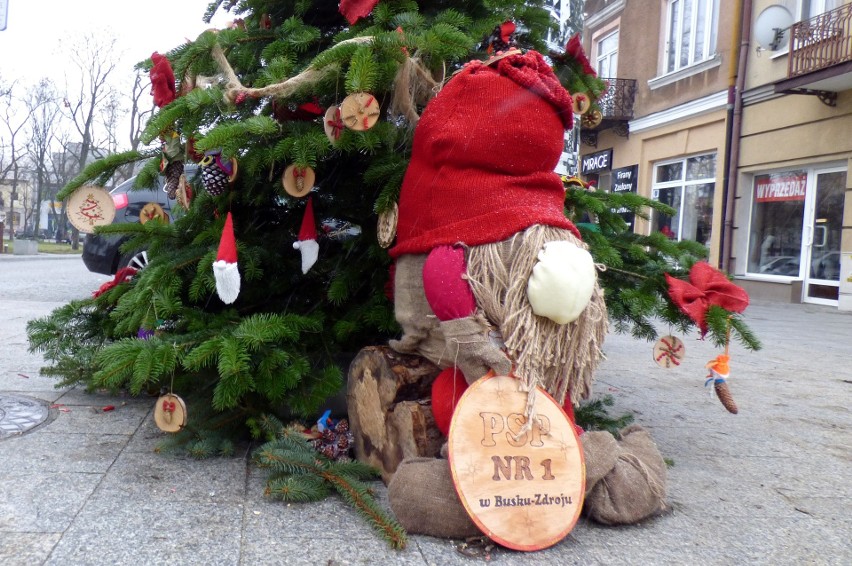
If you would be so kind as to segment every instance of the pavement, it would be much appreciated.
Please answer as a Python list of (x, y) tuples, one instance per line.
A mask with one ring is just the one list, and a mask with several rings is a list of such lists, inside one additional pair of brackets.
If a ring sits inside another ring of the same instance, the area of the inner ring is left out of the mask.
[[(152, 422), (153, 399), (89, 394), (75, 388), (56, 390), (54, 380), (39, 376), (40, 356), (27, 352), (25, 322), (92, 291), (108, 278), (87, 273), (78, 259), (37, 257), (16, 261), (0, 254), (0, 399), (41, 400), (52, 406), (44, 423), (21, 434), (0, 434), (0, 565), (164, 564), (235, 565), (273, 564), (334, 566), (348, 564), (465, 565), (488, 562), (509, 565), (626, 564), (791, 564), (852, 565), (852, 416), (849, 409), (852, 389), (852, 315), (831, 307), (754, 301), (745, 312), (748, 323), (765, 345), (760, 352), (749, 352), (733, 344), (730, 383), (740, 414), (730, 415), (704, 387), (705, 363), (721, 352), (694, 334), (683, 336), (687, 354), (679, 368), (661, 369), (652, 360), (652, 344), (611, 333), (605, 345), (607, 358), (598, 371), (595, 395), (611, 394), (615, 400), (612, 414), (633, 413), (637, 422), (649, 429), (668, 460), (668, 513), (629, 527), (604, 527), (582, 519), (565, 539), (547, 550), (525, 553), (495, 547), (487, 558), (462, 555), (458, 542), (411, 535), (406, 550), (393, 551), (340, 499), (333, 497), (319, 503), (289, 505), (264, 499), (264, 473), (251, 465), (248, 447), (232, 458), (198, 460), (157, 454), (153, 449), (163, 435)], [(33, 280), (33, 290), (7, 291), (4, 277), (34, 265), (48, 265), (58, 276), (59, 291)], [(374, 486), (386, 506), (385, 488), (379, 481)]]

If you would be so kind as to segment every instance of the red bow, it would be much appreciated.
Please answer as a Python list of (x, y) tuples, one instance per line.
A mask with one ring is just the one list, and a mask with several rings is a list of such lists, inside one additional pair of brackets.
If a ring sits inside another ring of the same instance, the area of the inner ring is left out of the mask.
[(167, 400), (163, 400), (163, 411), (167, 412), (172, 413), (176, 410), (176, 404), (175, 402), (171, 402)]
[(712, 267), (706, 262), (697, 262), (689, 272), (689, 283), (665, 273), (666, 280), (669, 286), (669, 294), (675, 304), (697, 324), (703, 337), (707, 333), (706, 314), (711, 305), (719, 306), (729, 311), (739, 313), (743, 312), (749, 303), (748, 293), (742, 288), (734, 284), (720, 271)]
[(594, 77), (597, 76), (596, 71), (592, 68), (583, 48), (579, 34), (576, 34), (571, 37), (566, 45), (566, 54), (572, 57), (581, 65), (583, 72)]

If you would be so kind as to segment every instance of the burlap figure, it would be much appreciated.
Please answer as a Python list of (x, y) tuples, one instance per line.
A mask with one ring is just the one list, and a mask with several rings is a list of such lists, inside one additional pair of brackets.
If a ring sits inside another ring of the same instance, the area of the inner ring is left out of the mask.
[[(571, 99), (540, 54), (531, 52), (502, 58), (490, 65), (474, 62), (455, 75), (425, 110), (415, 133), (412, 157), (400, 192), (397, 243), (389, 252), (396, 261), (394, 307), (404, 335), (389, 345), (401, 353), (419, 354), (442, 368), (457, 366), (471, 383), (492, 370), (506, 376), (510, 368), (528, 394), (526, 427), (533, 423), (535, 387), (541, 387), (557, 401), (576, 403), (588, 397), (609, 322), (602, 290), (593, 280), (593, 267), (585, 288), (580, 283), (581, 270), (558, 281), (556, 294), (571, 298), (579, 287), (592, 290), (585, 307), (579, 302), (579, 316), (560, 323), (535, 313), (529, 299), (528, 283), (546, 243), (561, 241), (585, 250), (580, 233), (564, 213), (564, 187), (554, 171), (563, 147), (563, 132), (572, 126)], [(590, 499), (589, 516), (610, 524), (636, 521), (659, 510), (664, 492), (665, 470), (658, 467), (662, 460), (646, 433), (634, 429), (620, 441), (605, 433), (593, 433), (585, 450)], [(389, 484), (390, 506), (408, 532), (445, 537), (463, 537), (478, 533), (454, 490), (448, 461), (437, 459), (404, 460)], [(424, 264), (434, 285), (428, 262), (434, 252), (458, 245), (464, 250), (464, 267), (457, 273), (451, 260), (438, 279), (438, 288), (458, 290), (458, 276), (469, 284), (474, 304), (470, 308), (448, 309), (436, 300), (434, 287), (424, 290)]]

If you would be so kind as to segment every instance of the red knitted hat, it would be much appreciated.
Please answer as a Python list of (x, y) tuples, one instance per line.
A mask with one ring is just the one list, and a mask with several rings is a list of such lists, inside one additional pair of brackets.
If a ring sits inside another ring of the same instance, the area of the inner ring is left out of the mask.
[(475, 245), (500, 241), (535, 224), (541, 224), (570, 229), (579, 237), (576, 227), (564, 216), (564, 187), (554, 169), (562, 152), (564, 130), (572, 126), (571, 98), (541, 55), (534, 51), (506, 57), (491, 65), (473, 61), (453, 77), (424, 111), (415, 133), (412, 157), (401, 188), (396, 246), (390, 250), (391, 257), (412, 253), (425, 253), (439, 245), (460, 243)]

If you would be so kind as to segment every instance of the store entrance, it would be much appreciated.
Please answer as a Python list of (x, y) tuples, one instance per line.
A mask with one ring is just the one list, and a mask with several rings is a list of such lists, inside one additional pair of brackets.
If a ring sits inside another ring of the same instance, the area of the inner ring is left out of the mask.
[(839, 296), (840, 256), (844, 198), (847, 174), (845, 170), (816, 170), (815, 175), (815, 191), (810, 191), (805, 226), (806, 241), (802, 256), (808, 259), (802, 272), (804, 276), (803, 302), (837, 305)]

